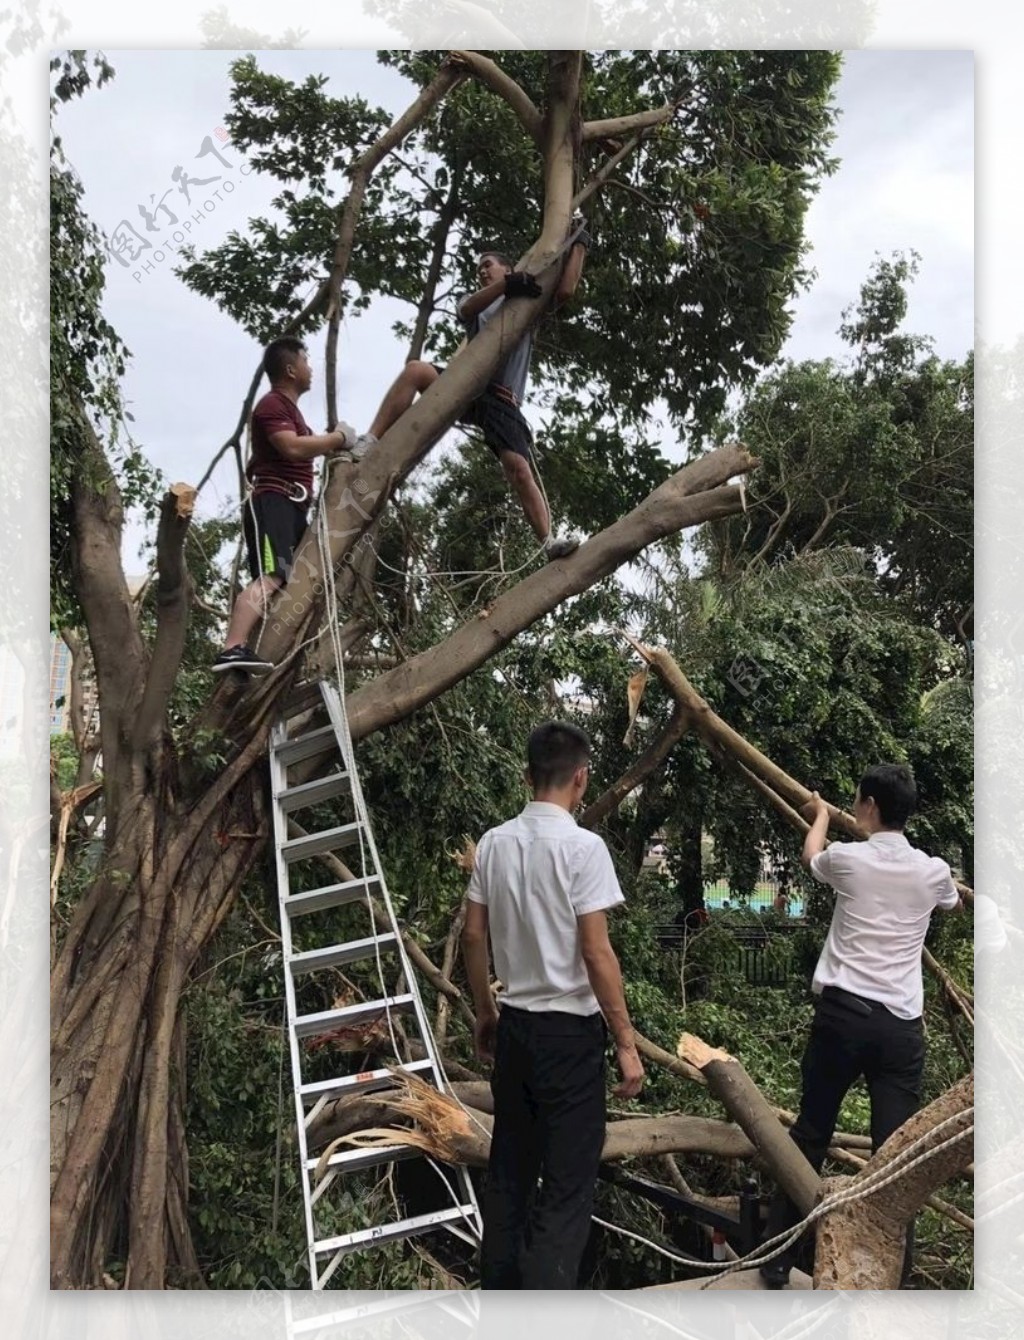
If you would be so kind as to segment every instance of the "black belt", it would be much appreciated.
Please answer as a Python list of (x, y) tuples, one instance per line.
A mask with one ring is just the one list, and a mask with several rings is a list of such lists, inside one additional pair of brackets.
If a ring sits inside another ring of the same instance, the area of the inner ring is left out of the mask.
[(829, 1000), (842, 1007), (862, 1016), (868, 1016), (878, 1010), (887, 1009), (881, 1002), (865, 998), (832, 985), (823, 987), (820, 994), (822, 999)]

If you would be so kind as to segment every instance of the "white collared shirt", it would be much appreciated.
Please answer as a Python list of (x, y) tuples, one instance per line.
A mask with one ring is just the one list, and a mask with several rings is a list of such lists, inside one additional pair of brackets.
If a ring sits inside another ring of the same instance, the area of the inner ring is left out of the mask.
[(810, 861), (811, 872), (819, 880), (834, 888), (837, 895), (830, 928), (813, 976), (812, 992), (819, 994), (824, 986), (832, 985), (882, 1003), (896, 1016), (913, 1020), (923, 1012), (921, 953), (931, 914), (936, 907), (953, 908), (959, 899), (948, 864), (913, 847), (902, 832), (886, 831), (872, 834), (866, 842), (833, 843)]
[(487, 905), (489, 932), (496, 976), (505, 986), (501, 1002), (526, 1011), (556, 1011), (590, 1016), (599, 1010), (581, 955), (577, 916), (606, 909), (624, 901), (609, 853), (601, 837), (578, 826), (570, 812), (553, 803), (532, 801), (515, 818), (485, 833), (478, 843), (476, 861), (467, 894), (469, 900)]

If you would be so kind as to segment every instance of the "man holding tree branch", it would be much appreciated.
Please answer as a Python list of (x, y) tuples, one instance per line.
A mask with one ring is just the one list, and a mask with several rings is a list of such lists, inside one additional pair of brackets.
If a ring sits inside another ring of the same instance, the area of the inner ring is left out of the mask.
[[(932, 912), (962, 907), (948, 864), (911, 846), (903, 830), (916, 805), (916, 786), (909, 767), (883, 763), (870, 768), (859, 781), (852, 813), (869, 840), (826, 844), (830, 813), (817, 791), (807, 808), (813, 820), (804, 842), (802, 861), (814, 877), (835, 889), (836, 899), (831, 924), (812, 979), (815, 1015), (801, 1065), (803, 1087), (799, 1115), (789, 1133), (817, 1172), (822, 1166), (846, 1093), (862, 1074), (870, 1096), (872, 1153), (919, 1108), (924, 1064), (922, 949)], [(779, 1192), (771, 1204), (765, 1237), (773, 1237), (799, 1221), (795, 1207)], [(787, 1283), (793, 1248), (760, 1267), (768, 1288), (780, 1288)], [(912, 1224), (908, 1229), (903, 1278), (909, 1274), (912, 1256)]]

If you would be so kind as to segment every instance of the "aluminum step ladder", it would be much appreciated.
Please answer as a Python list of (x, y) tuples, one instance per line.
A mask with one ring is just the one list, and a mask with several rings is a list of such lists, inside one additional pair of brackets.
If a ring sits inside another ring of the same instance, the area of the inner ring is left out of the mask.
[[(373, 1205), (361, 1189), (346, 1186), (357, 1173), (425, 1156), (419, 1149), (403, 1145), (345, 1149), (332, 1153), (321, 1180), (313, 1182), (318, 1159), (309, 1155), (307, 1133), (311, 1122), (331, 1099), (385, 1089), (395, 1084), (394, 1069), (413, 1075), (443, 1092), (445, 1085), (437, 1050), (389, 896), (355, 765), (347, 720), (339, 693), (331, 683), (319, 682), (330, 725), (291, 737), (285, 717), (273, 728), (269, 755), (287, 1017), (310, 1274), (313, 1289), (323, 1289), (348, 1253), (444, 1228), (475, 1247), (481, 1236), (480, 1214), (467, 1169), (433, 1162), (432, 1193), (436, 1187), (437, 1208), (342, 1233), (332, 1231), (331, 1219), (339, 1217), (338, 1196)], [(341, 818), (305, 836), (289, 836), (289, 817), (330, 800)], [(310, 888), (309, 858), (344, 851), (348, 877)], [(389, 1063), (359, 1071), (345, 1068), (346, 1057), (355, 1065), (361, 1051), (387, 1051)], [(398, 1051), (405, 1029), (416, 1030), (424, 1059), (405, 1060)], [(323, 1007), (330, 980), (340, 980), (352, 1000), (336, 997), (328, 1009)], [(289, 781), (289, 770), (303, 763), (321, 773), (310, 780)], [(371, 899), (386, 911), (389, 927), (382, 930), (371, 912)], [(356, 986), (342, 970), (356, 967), (370, 983)], [(319, 1042), (322, 1053), (315, 1057), (309, 1043)], [(401, 989), (386, 985), (385, 972)]]

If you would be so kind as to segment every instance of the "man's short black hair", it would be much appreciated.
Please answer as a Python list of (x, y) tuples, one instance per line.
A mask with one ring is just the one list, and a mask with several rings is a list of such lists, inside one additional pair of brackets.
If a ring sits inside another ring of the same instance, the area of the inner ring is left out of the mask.
[(874, 799), (879, 811), (881, 821), (887, 828), (902, 829), (916, 808), (917, 796), (916, 785), (910, 768), (903, 764), (878, 764), (867, 770), (860, 781), (858, 789), (861, 800)]
[(263, 369), (272, 383), (282, 378), (288, 363), (301, 353), (306, 352), (306, 346), (302, 340), (292, 336), (285, 336), (274, 340), (266, 347), (263, 357)]
[(534, 789), (543, 791), (567, 785), (579, 768), (589, 763), (591, 752), (591, 742), (583, 730), (567, 722), (549, 721), (538, 726), (531, 732), (527, 747), (527, 766)]
[(503, 266), (509, 270), (514, 270), (514, 265), (511, 259), (502, 252), (494, 248), (487, 247), (480, 250), (480, 261), (487, 256), (493, 256)]

